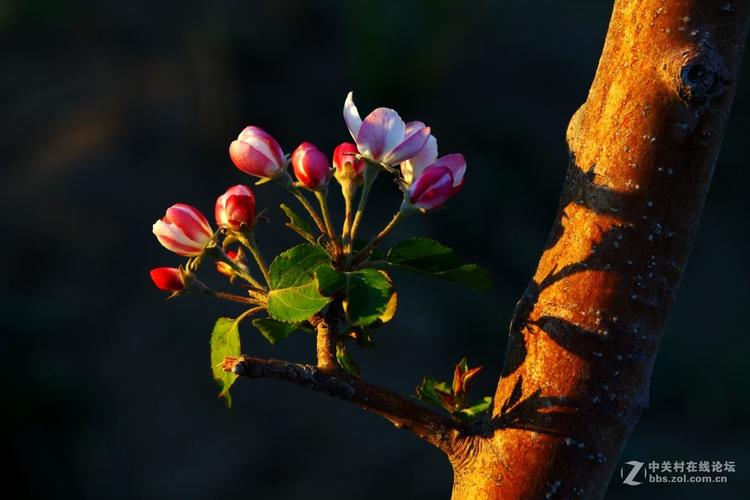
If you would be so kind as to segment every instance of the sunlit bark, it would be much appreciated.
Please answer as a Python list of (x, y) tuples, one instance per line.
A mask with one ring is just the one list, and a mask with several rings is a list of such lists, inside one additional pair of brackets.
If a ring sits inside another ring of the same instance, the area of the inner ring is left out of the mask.
[(494, 415), (502, 425), (489, 437), (473, 436), (457, 441), (452, 458), (455, 472), (454, 499), (483, 498), (602, 498), (623, 447), (648, 402), (649, 381), (665, 322), (692, 246), (729, 113), (747, 30), (749, 1), (721, 2), (706, 0), (617, 0), (596, 75), (585, 104), (572, 116), (567, 135), (571, 159), (556, 220), (534, 276), (515, 311), (504, 369), (496, 391)]

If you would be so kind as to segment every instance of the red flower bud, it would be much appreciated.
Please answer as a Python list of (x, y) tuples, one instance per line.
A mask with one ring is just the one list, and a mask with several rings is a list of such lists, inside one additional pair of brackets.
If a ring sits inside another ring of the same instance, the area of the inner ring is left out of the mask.
[(291, 159), (295, 175), (302, 184), (309, 189), (317, 189), (326, 185), (330, 179), (331, 173), (330, 165), (325, 155), (311, 143), (307, 142), (302, 142), (293, 153)]
[(150, 271), (150, 276), (154, 284), (160, 289), (166, 291), (181, 291), (184, 287), (181, 270), (177, 268), (167, 267), (158, 267), (160, 268), (155, 268)]
[(282, 149), (274, 138), (259, 127), (248, 126), (241, 132), (236, 140), (231, 143), (229, 149), (230, 157), (237, 168), (251, 175), (263, 178), (269, 178), (273, 177), (286, 166), (286, 159)]
[(363, 159), (356, 160), (356, 157), (359, 153), (355, 144), (346, 142), (336, 147), (333, 153), (333, 163), (335, 170), (335, 175), (337, 179), (347, 178), (359, 184), (363, 179), (363, 173), (366, 165)]
[(451, 171), (445, 167), (432, 167), (426, 168), (407, 190), (408, 197), (412, 205), (416, 208), (425, 211), (433, 210), (440, 207), (450, 198), (456, 193), (453, 186), (454, 181)]
[[(230, 277), (234, 275), (234, 271), (231, 266), (227, 263), (219, 260), (216, 264), (216, 268), (219, 273), (224, 275)], [(244, 256), (240, 250), (227, 250), (226, 254), (232, 261), (239, 262), (244, 260)]]
[(200, 255), (213, 235), (213, 231), (204, 215), (199, 211), (190, 205), (178, 203), (167, 209), (165, 216), (154, 223), (152, 230), (161, 244), (169, 250), (179, 255), (188, 257)]
[(243, 223), (250, 227), (254, 225), (256, 214), (255, 198), (253, 193), (250, 188), (244, 185), (236, 185), (228, 189), (224, 194), (217, 198), (215, 206), (215, 218), (218, 226), (227, 228), (238, 231)]

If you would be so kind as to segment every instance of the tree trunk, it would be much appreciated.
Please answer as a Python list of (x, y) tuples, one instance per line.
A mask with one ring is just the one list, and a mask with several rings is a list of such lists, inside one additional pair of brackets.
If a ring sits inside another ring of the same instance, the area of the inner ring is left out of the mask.
[(719, 2), (707, 0), (616, 0), (598, 71), (586, 102), (572, 117), (567, 133), (570, 163), (557, 217), (535, 275), (518, 304), (511, 325), (508, 352), (495, 397), (495, 425), (485, 433), (459, 438), (451, 455), (455, 476), (453, 499), (570, 498), (602, 498), (623, 446), (648, 402), (650, 376), (668, 312), (691, 250), (729, 112), (747, 29), (750, 0)]

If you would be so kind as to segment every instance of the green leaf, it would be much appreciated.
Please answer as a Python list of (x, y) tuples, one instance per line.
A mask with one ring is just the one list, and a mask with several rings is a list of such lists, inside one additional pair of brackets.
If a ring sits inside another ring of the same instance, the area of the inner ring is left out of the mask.
[(489, 410), (492, 404), (492, 397), (487, 396), (480, 402), (470, 407), (462, 409), (455, 415), (464, 420), (470, 420), (474, 419), (483, 413)]
[(465, 357), (460, 360), (458, 364), (460, 371), (462, 374), (468, 371), (468, 362), (466, 357)]
[(281, 210), (285, 213), (289, 220), (286, 225), (295, 231), (301, 234), (304, 238), (314, 240), (312, 233), (312, 230), (307, 221), (295, 212), (287, 205), (282, 203), (280, 206)]
[(314, 272), (316, 268), (325, 263), (330, 263), (330, 257), (324, 249), (318, 246), (306, 243), (298, 245), (287, 250), (276, 257), (271, 264), (269, 270), (270, 284), (272, 289), (277, 289), (295, 286), (307, 283), (314, 279)]
[(236, 319), (223, 317), (217, 320), (212, 331), (210, 342), (211, 362), (213, 375), (220, 388), (219, 397), (223, 398), (228, 408), (231, 408), (232, 401), (229, 389), (239, 376), (231, 372), (225, 372), (222, 366), (225, 357), (237, 357), (241, 355), (241, 350), (238, 323)]
[(381, 271), (373, 269), (364, 269), (346, 274), (348, 278), (346, 297), (343, 304), (348, 319), (351, 324), (357, 326), (366, 326), (374, 322), (387, 312), (390, 301), (394, 291), (393, 285), (387, 274)]
[(360, 372), (357, 363), (353, 359), (347, 350), (343, 342), (338, 342), (336, 348), (336, 357), (339, 364), (344, 370), (353, 375), (359, 376)]
[(269, 271), (271, 289), (268, 294), (268, 312), (276, 320), (293, 323), (304, 321), (322, 309), (331, 299), (320, 294), (314, 276), (314, 270), (324, 264), (330, 264), (330, 258), (323, 248), (309, 244), (303, 244), (294, 247), (277, 256), (271, 264)]
[(416, 397), (421, 400), (439, 407), (444, 407), (443, 401), (438, 394), (438, 392), (442, 392), (444, 394), (452, 394), (451, 388), (447, 383), (438, 381), (435, 379), (428, 377), (424, 377), (424, 379), (416, 389)]
[(463, 264), (452, 249), (433, 240), (425, 238), (416, 237), (398, 243), (391, 248), (386, 256), (386, 261), (391, 265), (406, 270), (458, 283), (480, 291), (487, 291), (493, 288), (492, 278), (486, 269), (476, 264)]
[(296, 325), (279, 321), (272, 318), (260, 318), (252, 320), (252, 323), (269, 342), (274, 345), (283, 340), (292, 332), (296, 329)]
[(318, 312), (326, 305), (330, 302), (331, 298), (323, 296), (318, 292), (317, 286), (314, 281), (307, 282), (307, 284), (275, 290), (271, 290), (268, 294), (268, 312), (275, 319), (280, 321), (294, 323), (303, 321), (309, 318)]
[(318, 285), (318, 289), (324, 296), (332, 296), (347, 286), (348, 278), (346, 274), (334, 270), (330, 264), (324, 264), (315, 269), (315, 277)]
[(351, 272), (337, 272), (329, 265), (321, 265), (315, 272), (319, 290), (323, 295), (332, 296), (343, 290), (345, 296), (343, 304), (349, 322), (355, 326), (367, 326), (379, 320), (381, 324), (391, 320), (396, 311), (397, 297), (391, 279), (385, 272), (369, 268)]

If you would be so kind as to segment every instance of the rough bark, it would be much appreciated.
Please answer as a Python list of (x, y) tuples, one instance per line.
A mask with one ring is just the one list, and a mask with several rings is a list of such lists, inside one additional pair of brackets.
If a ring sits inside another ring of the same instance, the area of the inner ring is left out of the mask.
[(534, 276), (514, 312), (505, 364), (497, 389), (493, 414), (500, 426), (490, 437), (468, 436), (459, 439), (451, 456), (455, 471), (453, 499), (602, 498), (623, 447), (648, 401), (650, 376), (668, 312), (692, 247), (729, 112), (748, 25), (749, 1), (718, 2), (706, 0), (616, 0), (597, 73), (586, 101), (572, 118), (567, 133), (570, 163), (556, 220)]

